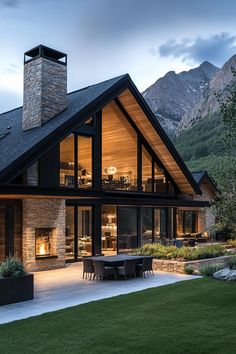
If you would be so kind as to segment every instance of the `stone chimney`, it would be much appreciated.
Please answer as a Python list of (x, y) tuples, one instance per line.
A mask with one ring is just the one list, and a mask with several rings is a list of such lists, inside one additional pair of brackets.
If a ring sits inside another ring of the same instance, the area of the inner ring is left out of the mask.
[(24, 53), (24, 99), (23, 104), (22, 127), (23, 131), (42, 126), (42, 125), (62, 111), (67, 107), (67, 55), (63, 53), (47, 47), (40, 45)]

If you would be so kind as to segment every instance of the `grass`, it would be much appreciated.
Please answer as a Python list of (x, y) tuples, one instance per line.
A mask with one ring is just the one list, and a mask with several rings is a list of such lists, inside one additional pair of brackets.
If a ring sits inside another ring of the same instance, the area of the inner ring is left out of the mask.
[(161, 287), (90, 303), (44, 315), (0, 326), (0, 352), (6, 354), (10, 353), (25, 354), (31, 353), (58, 354), (76, 353), (83, 354), (141, 353), (176, 354), (211, 354), (230, 354), (235, 353), (236, 343), (236, 284), (205, 278), (203, 278)]

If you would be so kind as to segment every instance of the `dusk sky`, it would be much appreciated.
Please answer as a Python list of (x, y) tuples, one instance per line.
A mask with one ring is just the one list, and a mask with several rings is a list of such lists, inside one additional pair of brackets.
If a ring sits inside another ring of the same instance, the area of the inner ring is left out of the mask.
[(6, 111), (22, 104), (23, 78), (23, 53), (38, 44), (42, 44), (64, 52), (68, 54), (68, 92), (73, 90), (126, 73), (130, 74), (137, 87), (142, 91), (170, 70), (180, 71), (187, 70), (198, 65), (205, 59), (220, 67), (229, 57), (236, 53), (236, 30), (235, 23), (236, 1), (208, 0), (199, 0), (195, 1), (183, 0), (67, 0), (0, 0), (0, 112)]

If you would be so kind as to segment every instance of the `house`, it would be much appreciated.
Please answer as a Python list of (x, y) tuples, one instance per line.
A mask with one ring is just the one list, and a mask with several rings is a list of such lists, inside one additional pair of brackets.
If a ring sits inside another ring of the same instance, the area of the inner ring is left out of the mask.
[(205, 223), (195, 222), (203, 216), (203, 208), (210, 206), (208, 195), (202, 193), (202, 187), (186, 166), (129, 76), (124, 75), (67, 94), (67, 55), (47, 47), (40, 45), (25, 53), (24, 58), (24, 106), (0, 115), (0, 260), (11, 254), (21, 257), (28, 270), (42, 270), (66, 266), (64, 262), (80, 260), (82, 256), (101, 254), (108, 255), (129, 251), (145, 243), (159, 242), (163, 238), (173, 238), (177, 236), (181, 221), (178, 215), (179, 211), (195, 211), (186, 215), (192, 230), (183, 230), (204, 233)]

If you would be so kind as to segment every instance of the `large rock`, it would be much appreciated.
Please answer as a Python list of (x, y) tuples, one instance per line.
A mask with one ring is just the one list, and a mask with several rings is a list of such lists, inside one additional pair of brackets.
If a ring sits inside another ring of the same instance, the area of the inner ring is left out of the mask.
[(224, 269), (222, 269), (218, 271), (213, 274), (213, 277), (220, 280), (235, 281), (236, 281), (236, 270), (231, 270), (228, 268)]
[(213, 274), (213, 277), (220, 280), (228, 280), (228, 278), (230, 275), (230, 269), (226, 268), (228, 269), (222, 269), (218, 271)]
[(236, 281), (236, 270), (231, 270), (230, 273), (228, 280), (231, 281)]

